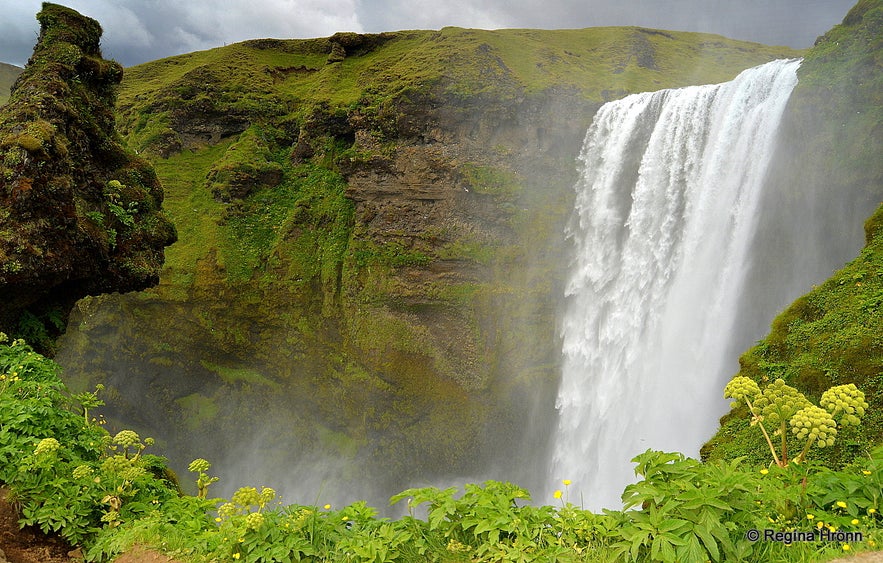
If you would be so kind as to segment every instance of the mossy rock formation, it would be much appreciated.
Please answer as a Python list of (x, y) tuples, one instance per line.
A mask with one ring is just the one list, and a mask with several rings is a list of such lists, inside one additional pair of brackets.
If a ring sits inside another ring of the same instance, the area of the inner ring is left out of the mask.
[[(143, 289), (156, 283), (163, 260), (163, 249), (177, 238), (173, 226), (160, 212), (164, 192), (151, 166), (125, 148), (114, 128), (115, 92), (124, 72), (119, 64), (102, 58), (99, 47), (101, 28), (97, 22), (64, 7), (46, 3), (37, 16), (42, 28), (32, 57), (12, 88), (10, 102), (0, 109), (0, 330), (41, 339), (40, 319), (51, 319), (55, 327), (61, 327), (73, 302), (89, 294)], [(34, 344), (47, 346), (48, 340)]]

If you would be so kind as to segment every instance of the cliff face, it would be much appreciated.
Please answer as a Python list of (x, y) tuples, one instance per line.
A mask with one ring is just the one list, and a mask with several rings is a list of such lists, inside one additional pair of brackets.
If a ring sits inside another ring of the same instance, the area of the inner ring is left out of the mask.
[(73, 302), (92, 293), (140, 290), (156, 283), (163, 258), (163, 248), (175, 240), (175, 230), (160, 212), (163, 194), (158, 179), (147, 162), (136, 158), (123, 146), (114, 128), (115, 90), (122, 77), (122, 68), (115, 62), (102, 59), (99, 48), (101, 30), (98, 23), (60, 6), (45, 4), (38, 16), (42, 29), (32, 57), (13, 87), (9, 103), (0, 109), (0, 313), (0, 331), (37, 337), (43, 331), (35, 322), (50, 319), (55, 329), (61, 328)]

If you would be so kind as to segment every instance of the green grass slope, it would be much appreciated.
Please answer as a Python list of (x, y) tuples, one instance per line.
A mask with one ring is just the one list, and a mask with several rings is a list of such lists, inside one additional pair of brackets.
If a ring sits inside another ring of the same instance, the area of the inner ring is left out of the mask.
[[(589, 100), (601, 101), (633, 92), (729, 80), (741, 70), (772, 59), (799, 55), (793, 50), (736, 41), (713, 35), (628, 28), (598, 28), (560, 31), (518, 30), (483, 31), (448, 27), (439, 31), (406, 31), (373, 35), (339, 34), (327, 39), (299, 40), (256, 40), (148, 63), (128, 69), (119, 100), (121, 126), (137, 149), (149, 146), (169, 130), (165, 128), (181, 113), (195, 107), (208, 114), (224, 113), (239, 119), (279, 118), (303, 119), (314, 105), (326, 103), (332, 108), (375, 107), (406, 97), (418, 97), (430, 93), (453, 100), (486, 97), (505, 104), (548, 89), (576, 90)], [(331, 54), (334, 45), (342, 46), (345, 56)]]
[[(817, 198), (819, 206), (833, 208), (850, 199), (859, 199), (872, 209), (883, 200), (883, 76), (883, 1), (862, 0), (849, 13), (842, 24), (829, 31), (806, 56), (785, 119), (786, 136), (800, 140), (796, 150), (784, 156), (791, 173), (792, 206), (804, 199)], [(740, 374), (756, 380), (761, 386), (780, 377), (816, 402), (824, 390), (836, 385), (854, 383), (864, 392), (871, 408), (861, 428), (841, 428), (835, 447), (813, 453), (837, 466), (863, 456), (883, 439), (883, 235), (883, 206), (865, 223), (866, 245), (857, 257), (791, 305), (776, 318), (768, 335), (740, 358)], [(769, 458), (756, 427), (749, 427), (743, 408), (723, 417), (721, 430), (703, 449), (704, 458), (730, 458), (747, 454), (756, 461)], [(830, 230), (848, 228), (837, 223), (824, 226)], [(818, 155), (810, 161), (805, 155)]]
[(8, 101), (10, 94), (10, 88), (23, 69), (19, 67), (5, 63), (0, 63), (0, 105), (4, 104)]

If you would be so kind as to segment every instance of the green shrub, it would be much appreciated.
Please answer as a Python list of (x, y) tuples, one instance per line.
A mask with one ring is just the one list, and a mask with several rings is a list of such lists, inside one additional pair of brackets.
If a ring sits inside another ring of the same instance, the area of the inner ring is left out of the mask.
[[(623, 510), (594, 513), (569, 503), (566, 491), (554, 491), (561, 507), (534, 505), (527, 490), (513, 484), (495, 481), (465, 485), (464, 489), (412, 488), (392, 497), (391, 503), (407, 502), (409, 515), (393, 520), (377, 518), (377, 511), (362, 501), (340, 508), (280, 504), (271, 488), (241, 487), (230, 500), (206, 498), (209, 485), (218, 479), (208, 475), (209, 462), (195, 459), (188, 468), (196, 475), (197, 496), (182, 495), (161, 458), (144, 453), (152, 442), (127, 429), (110, 436), (93, 413), (102, 403), (95, 391), (70, 396), (58, 377), (59, 367), (18, 339), (10, 343), (0, 334), (0, 481), (8, 485), (21, 509), (20, 524), (36, 526), (84, 547), (86, 561), (107, 561), (137, 544), (167, 553), (184, 562), (235, 561), (255, 562), (346, 561), (382, 563), (424, 561), (450, 562), (713, 561), (818, 561), (852, 550), (873, 549), (883, 538), (880, 513), (883, 487), (883, 446), (857, 464), (837, 472), (814, 462), (757, 469), (741, 460), (705, 463), (677, 454), (649, 450), (634, 459), (638, 481), (625, 489)], [(822, 405), (848, 403), (853, 394), (836, 392), (823, 397)], [(851, 413), (842, 408), (829, 414), (841, 421)], [(800, 532), (804, 541), (791, 541)]]

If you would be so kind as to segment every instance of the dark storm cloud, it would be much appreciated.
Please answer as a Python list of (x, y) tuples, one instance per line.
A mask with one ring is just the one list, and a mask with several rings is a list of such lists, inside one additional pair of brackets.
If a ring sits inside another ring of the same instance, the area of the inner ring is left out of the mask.
[[(851, 0), (479, 0), (246, 0), (70, 0), (62, 3), (100, 21), (105, 32), (102, 42), (103, 54), (128, 66), (158, 58), (215, 47), (249, 38), (302, 38), (328, 36), (337, 31), (375, 32), (408, 29), (437, 29), (448, 25), (490, 29), (518, 27), (555, 29), (618, 25), (637, 25), (647, 27), (715, 33), (738, 39), (801, 48), (811, 46), (816, 37), (841, 21), (855, 1)], [(40, 0), (16, 0), (2, 7), (3, 17), (0, 21), (0, 60), (23, 66), (30, 54), (39, 28), (34, 16), (40, 9)]]
[[(301, 38), (327, 36), (339, 31), (362, 31), (356, 18), (353, 0), (231, 0), (222, 1), (202, 0), (62, 0), (58, 2), (99, 21), (104, 31), (101, 44), (103, 55), (117, 60), (126, 66), (183, 53), (212, 48), (247, 39), (271, 37), (282, 38)], [(3, 7), (4, 18), (0, 25), (0, 60), (23, 66), (31, 52), (40, 26), (34, 18), (41, 5), (41, 0), (18, 0), (11, 6)]]

